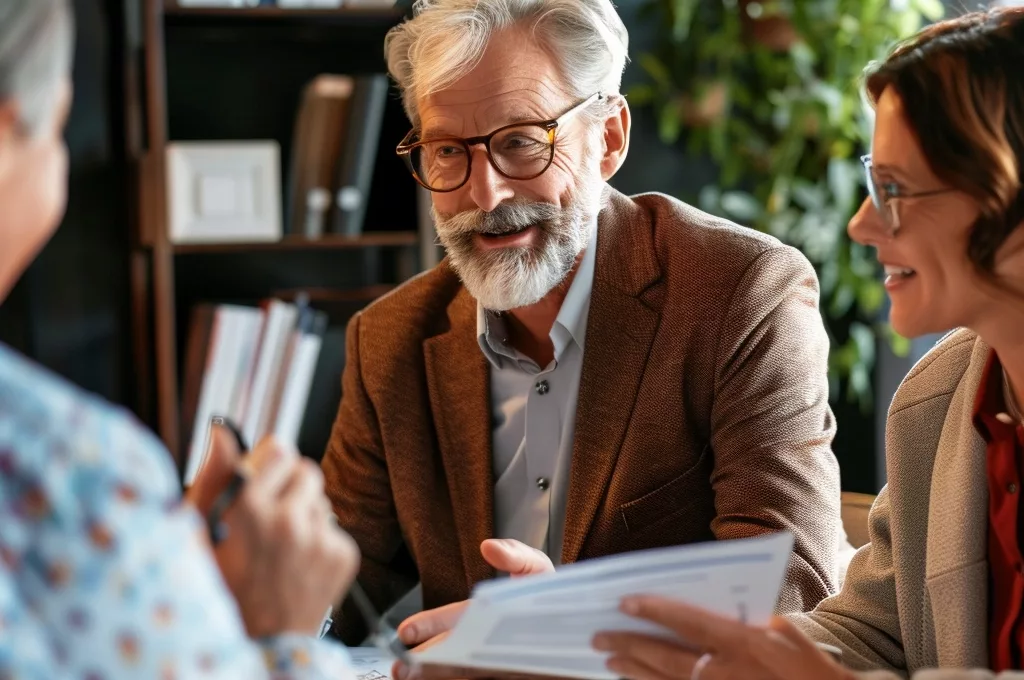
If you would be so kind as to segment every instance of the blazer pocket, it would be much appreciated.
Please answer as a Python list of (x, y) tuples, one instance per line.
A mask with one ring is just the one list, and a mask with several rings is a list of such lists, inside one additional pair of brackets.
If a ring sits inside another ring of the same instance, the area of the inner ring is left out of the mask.
[[(706, 445), (696, 464), (682, 474), (643, 496), (620, 506), (620, 511), (627, 530), (631, 534), (641, 531), (670, 518), (706, 501), (711, 500), (710, 479), (711, 447)], [(698, 491), (694, 490), (694, 480), (702, 480), (698, 485)]]

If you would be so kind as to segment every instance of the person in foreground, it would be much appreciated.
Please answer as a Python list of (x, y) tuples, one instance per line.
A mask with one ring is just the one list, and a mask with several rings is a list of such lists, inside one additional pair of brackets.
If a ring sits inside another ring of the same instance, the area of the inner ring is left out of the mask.
[[(168, 451), (125, 414), (76, 389), (0, 345), (0, 678), (38, 679), (85, 678), (196, 678), (310, 680), (353, 678), (343, 647), (316, 639), (326, 610), (341, 597), (358, 567), (355, 543), (334, 525), (317, 465), (302, 462), (295, 451), (265, 440), (243, 460), (226, 429), (215, 429), (209, 461), (184, 504)], [(69, 78), (74, 23), (67, 0), (0, 0), (0, 302), (60, 222), (65, 203), (67, 156), (61, 133), (72, 95)], [(237, 466), (245, 464), (250, 478), (224, 518), (229, 534), (212, 550), (196, 509), (208, 509)]]
[[(893, 327), (907, 337), (955, 328), (907, 374), (889, 409), (886, 434), (888, 482), (869, 514), (871, 542), (856, 552), (840, 593), (823, 601), (813, 612), (776, 619), (766, 628), (741, 625), (668, 601), (641, 597), (622, 603), (626, 612), (667, 625), (698, 649), (686, 650), (661, 640), (611, 633), (597, 637), (595, 647), (611, 652), (609, 667), (621, 677), (641, 679), (838, 680), (857, 677), (968, 680), (1024, 678), (1011, 670), (1024, 668), (1024, 577), (1020, 528), (1024, 439), (1024, 203), (1024, 7), (974, 13), (931, 26), (870, 71), (865, 83), (877, 110), (872, 153), (865, 161), (871, 195), (851, 222), (849, 232), (857, 242), (874, 247), (886, 272)], [(831, 644), (842, 651), (842, 667), (817, 650), (812, 641)]]
[[(348, 328), (342, 402), (323, 462), (327, 490), (341, 524), (358, 541), (363, 557), (360, 580), (379, 609), (386, 609), (420, 581), (423, 607), (434, 608), (466, 599), (473, 584), (508, 570), (501, 551), (481, 547), (486, 539), (515, 539), (563, 564), (624, 551), (790, 530), (797, 540), (778, 610), (803, 612), (837, 589), (837, 553), (840, 546), (839, 475), (831, 447), (835, 425), (828, 405), (827, 340), (819, 310), (816, 274), (801, 253), (769, 237), (713, 217), (664, 195), (625, 196), (608, 186), (627, 155), (631, 113), (619, 89), (627, 52), (627, 33), (610, 0), (419, 0), (414, 17), (393, 30), (385, 43), (390, 72), (400, 87), (413, 129), (398, 148), (417, 181), (431, 191), (437, 233), (448, 254), (441, 264), (355, 315)], [(361, 620), (350, 609), (337, 618), (335, 632), (349, 643), (363, 638)], [(408, 645), (424, 641), (412, 619), (400, 631)]]

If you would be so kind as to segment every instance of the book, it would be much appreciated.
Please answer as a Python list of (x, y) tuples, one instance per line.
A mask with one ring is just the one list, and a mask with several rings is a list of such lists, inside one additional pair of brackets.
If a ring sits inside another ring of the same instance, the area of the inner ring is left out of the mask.
[(348, 236), (358, 236), (362, 231), (377, 158), (381, 131), (389, 88), (388, 77), (384, 74), (370, 74), (356, 77), (347, 118), (348, 124), (336, 171), (332, 233)]

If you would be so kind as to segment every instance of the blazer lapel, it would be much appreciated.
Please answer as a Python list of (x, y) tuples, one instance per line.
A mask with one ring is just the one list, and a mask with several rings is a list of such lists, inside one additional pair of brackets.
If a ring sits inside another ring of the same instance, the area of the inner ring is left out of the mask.
[(975, 344), (970, 363), (951, 401), (936, 453), (930, 496), (927, 544), (926, 581), (933, 614), (939, 666), (988, 667), (988, 582), (987, 544), (988, 500), (985, 442), (975, 429), (972, 416), (975, 399), (989, 351), (980, 338)]
[(605, 496), (625, 435), (660, 318), (660, 312), (644, 303), (642, 296), (660, 277), (660, 268), (655, 255), (651, 219), (622, 194), (612, 191), (599, 220), (597, 235), (597, 255), (578, 400), (561, 563), (571, 563), (578, 559), (599, 507)]
[(495, 577), (494, 570), (482, 559), (479, 546), (483, 540), (493, 537), (493, 481), (487, 362), (479, 347), (476, 336), (476, 302), (463, 288), (449, 306), (449, 330), (424, 341), (424, 348), (428, 389), (442, 458), (446, 474), (457, 535), (468, 585)]

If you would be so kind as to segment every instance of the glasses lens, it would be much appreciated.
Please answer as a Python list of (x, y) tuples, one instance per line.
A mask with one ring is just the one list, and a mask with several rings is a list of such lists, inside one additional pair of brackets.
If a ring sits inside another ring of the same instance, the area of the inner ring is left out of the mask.
[(866, 161), (865, 165), (866, 185), (873, 204), (880, 215), (884, 218), (888, 218), (887, 211), (882, 197), (875, 180), (870, 161)]
[(410, 155), (410, 162), (419, 179), (430, 189), (438, 191), (448, 191), (456, 188), (464, 182), (468, 174), (469, 155), (465, 145), (453, 140), (440, 140), (426, 143), (413, 149)]
[(544, 172), (552, 160), (554, 148), (549, 131), (539, 126), (528, 125), (508, 128), (499, 132), (491, 139), (490, 150), (493, 161), (499, 170), (506, 175), (513, 178), (529, 179), (537, 176)]

